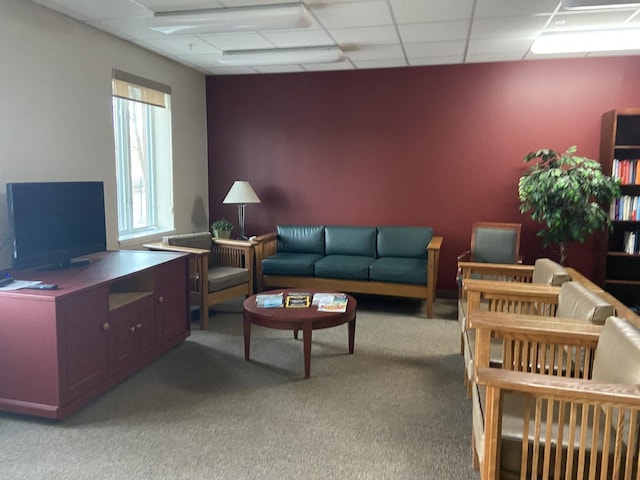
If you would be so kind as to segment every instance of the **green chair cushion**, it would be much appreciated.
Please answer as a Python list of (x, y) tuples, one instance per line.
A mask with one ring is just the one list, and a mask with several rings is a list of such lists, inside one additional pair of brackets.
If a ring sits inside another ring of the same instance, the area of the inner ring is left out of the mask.
[(262, 260), (262, 266), (263, 274), (286, 275), (314, 276), (314, 264), (323, 257), (323, 255), (311, 253), (297, 253), (281, 252)]
[(427, 258), (427, 247), (433, 236), (433, 229), (429, 227), (384, 226), (377, 228), (377, 257), (384, 257), (423, 258)]
[(325, 251), (324, 226), (308, 226), (286, 225), (277, 226), (278, 241), (277, 252), (302, 253), (306, 253), (324, 255)]
[(386, 257), (377, 259), (370, 267), (369, 272), (369, 279), (373, 281), (425, 285), (427, 284), (427, 260), (420, 258), (411, 258)]
[(516, 231), (511, 229), (489, 228), (479, 227), (476, 232), (475, 248), (472, 254), (474, 262), (511, 264), (517, 262), (516, 253), (516, 245), (517, 235)]
[(370, 257), (376, 257), (376, 227), (340, 226), (325, 226), (325, 241), (326, 255), (340, 255)]
[(372, 257), (345, 255), (328, 255), (315, 263), (315, 274), (317, 277), (330, 278), (336, 278), (354, 280), (368, 280), (369, 271), (369, 267), (376, 259)]

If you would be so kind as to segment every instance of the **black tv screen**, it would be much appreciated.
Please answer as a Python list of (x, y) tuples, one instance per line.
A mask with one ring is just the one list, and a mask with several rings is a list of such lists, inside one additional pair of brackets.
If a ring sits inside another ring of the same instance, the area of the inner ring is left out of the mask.
[(6, 187), (9, 218), (13, 238), (12, 261), (14, 269), (20, 269), (39, 266), (46, 268), (67, 268), (87, 262), (72, 262), (71, 259), (83, 255), (106, 250), (106, 237), (103, 182), (80, 182), (7, 183)]

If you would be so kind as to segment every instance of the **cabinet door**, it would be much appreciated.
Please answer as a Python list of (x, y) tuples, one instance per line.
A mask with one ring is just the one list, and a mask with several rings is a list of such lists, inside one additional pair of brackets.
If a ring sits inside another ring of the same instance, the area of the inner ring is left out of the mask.
[(153, 351), (155, 344), (155, 325), (153, 296), (149, 295), (134, 302), (120, 307), (110, 312), (109, 347), (109, 367), (111, 375), (131, 365), (139, 358)]
[(190, 330), (190, 324), (188, 312), (189, 305), (188, 300), (189, 293), (187, 285), (188, 267), (188, 256), (184, 256), (163, 264), (155, 269), (156, 289), (156, 313), (158, 346), (178, 338), (185, 338)]
[(62, 387), (61, 396), (66, 401), (76, 398), (107, 379), (109, 358), (108, 353), (108, 302), (106, 289), (96, 288), (84, 292), (80, 295), (74, 295), (60, 302), (58, 313), (61, 329), (59, 350), (60, 354), (60, 374)]

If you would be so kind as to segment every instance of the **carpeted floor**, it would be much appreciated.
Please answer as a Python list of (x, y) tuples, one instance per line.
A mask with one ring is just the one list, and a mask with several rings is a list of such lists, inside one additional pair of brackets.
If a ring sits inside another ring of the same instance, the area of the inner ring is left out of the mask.
[(470, 407), (462, 383), (463, 362), (459, 352), (459, 333), (454, 300), (437, 300), (434, 319), (425, 319), (423, 302), (358, 296), (359, 304), (354, 355), (347, 355), (347, 325), (313, 332), (311, 378), (305, 381), (301, 340), (294, 340), (290, 332), (253, 327), (251, 361), (244, 361), (240, 302), (233, 302), (212, 313), (209, 331), (202, 332), (195, 321), (190, 339), (69, 418), (57, 422), (0, 412), (0, 480), (85, 479), (479, 479), (471, 467), (470, 434), (471, 430)]

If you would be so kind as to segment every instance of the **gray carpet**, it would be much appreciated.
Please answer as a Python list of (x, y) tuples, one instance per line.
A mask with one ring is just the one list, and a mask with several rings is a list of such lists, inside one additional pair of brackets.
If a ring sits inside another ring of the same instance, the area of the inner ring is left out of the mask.
[(459, 353), (459, 334), (453, 300), (437, 300), (434, 319), (425, 319), (423, 302), (359, 296), (359, 304), (354, 355), (347, 355), (347, 325), (313, 332), (311, 378), (305, 381), (301, 340), (294, 340), (290, 332), (253, 328), (251, 362), (244, 361), (240, 302), (227, 304), (224, 311), (212, 311), (209, 331), (202, 332), (195, 321), (190, 339), (66, 420), (52, 421), (0, 412), (0, 480), (44, 479), (338, 479), (478, 479), (478, 474), (471, 468), (470, 437), (470, 407), (462, 383), (463, 362)]

